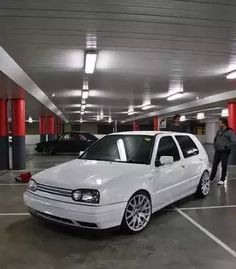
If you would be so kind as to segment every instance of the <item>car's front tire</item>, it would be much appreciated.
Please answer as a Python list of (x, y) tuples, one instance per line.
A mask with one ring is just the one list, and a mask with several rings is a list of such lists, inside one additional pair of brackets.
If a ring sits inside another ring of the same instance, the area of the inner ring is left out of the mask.
[(50, 146), (46, 147), (43, 149), (43, 154), (46, 155), (53, 155), (55, 152), (53, 148), (54, 147), (48, 147)]
[(140, 232), (145, 229), (149, 222), (150, 222), (152, 211), (152, 207), (151, 200), (148, 194), (144, 191), (138, 191), (131, 197), (127, 204), (124, 214), (121, 227), (124, 232), (127, 233), (132, 234)]
[(204, 171), (202, 175), (196, 192), (196, 196), (199, 198), (205, 198), (208, 194), (210, 190), (210, 180), (209, 173), (208, 171)]

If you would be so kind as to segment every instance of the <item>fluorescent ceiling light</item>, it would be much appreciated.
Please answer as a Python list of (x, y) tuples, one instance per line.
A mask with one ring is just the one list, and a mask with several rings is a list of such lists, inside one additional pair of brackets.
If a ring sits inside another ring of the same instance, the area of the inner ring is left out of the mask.
[(83, 83), (83, 90), (88, 90), (89, 88), (88, 84), (88, 80), (84, 80)]
[(133, 111), (128, 111), (128, 115), (132, 115), (136, 112)]
[(81, 107), (82, 110), (85, 110), (86, 106), (86, 104), (82, 104)]
[(167, 100), (170, 101), (171, 101), (181, 98), (183, 94), (183, 91), (179, 91), (181, 92), (177, 92), (167, 97)]
[(186, 116), (184, 115), (183, 114), (180, 118), (180, 120), (181, 122), (186, 121)]
[(99, 115), (97, 115), (97, 121), (101, 120), (100, 119)]
[(222, 109), (221, 116), (224, 117), (228, 117), (228, 109)]
[(89, 95), (89, 91), (88, 90), (84, 90), (83, 92), (82, 90), (82, 99), (87, 99)]
[(80, 114), (82, 115), (86, 112), (83, 111), (82, 110)]
[(112, 121), (111, 117), (109, 117), (108, 122), (109, 123), (113, 122)]
[(95, 52), (86, 52), (85, 57), (85, 73), (88, 74), (92, 74), (94, 71), (96, 64), (97, 57), (97, 53)]
[(141, 107), (142, 110), (147, 110), (153, 107), (152, 106), (151, 104), (148, 104)]
[(201, 112), (197, 114), (197, 118), (198, 120), (205, 119), (205, 114)]
[(236, 79), (236, 71), (233, 71), (228, 74), (226, 76), (227, 79)]
[(83, 98), (81, 102), (83, 106), (85, 103), (86, 105), (86, 100), (84, 99)]
[(29, 123), (33, 123), (33, 121), (32, 117), (29, 116), (28, 121)]
[(103, 119), (104, 115), (103, 109), (102, 111), (101, 109), (100, 115), (100, 119)]
[(55, 97), (55, 93), (52, 93), (52, 97)]
[(84, 122), (83, 121), (82, 117), (80, 120), (80, 123)]

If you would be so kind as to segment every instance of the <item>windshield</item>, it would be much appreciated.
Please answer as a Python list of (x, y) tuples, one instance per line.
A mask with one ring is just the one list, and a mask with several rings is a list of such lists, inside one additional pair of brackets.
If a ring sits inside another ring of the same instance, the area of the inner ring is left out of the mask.
[(154, 138), (153, 136), (139, 135), (111, 135), (105, 137), (100, 140), (86, 151), (80, 158), (82, 159), (95, 160), (106, 161), (119, 162), (134, 163), (149, 164), (150, 162), (152, 151)]

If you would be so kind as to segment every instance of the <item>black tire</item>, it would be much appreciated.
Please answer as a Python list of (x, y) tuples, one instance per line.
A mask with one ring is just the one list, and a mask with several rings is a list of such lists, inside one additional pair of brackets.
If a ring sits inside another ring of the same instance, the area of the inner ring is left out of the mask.
[(44, 155), (51, 155), (55, 154), (55, 152), (53, 148), (54, 147), (49, 146), (48, 147), (44, 147), (43, 152)]
[[(121, 226), (122, 233), (123, 232), (127, 234), (134, 234), (138, 233), (142, 231), (146, 228), (150, 221), (152, 213), (152, 206), (150, 197), (147, 192), (143, 191), (138, 191), (130, 198), (127, 204), (124, 214)], [(134, 221), (134, 226), (132, 229), (131, 223), (133, 219)], [(136, 201), (137, 202), (136, 206), (135, 206), (134, 202)], [(129, 218), (130, 219), (130, 223), (128, 223)], [(136, 210), (134, 207), (137, 207)], [(138, 225), (135, 224), (137, 223)]]
[(209, 173), (208, 171), (204, 171), (199, 182), (199, 183), (196, 193), (196, 197), (199, 198), (205, 198), (208, 194), (210, 190), (210, 182)]

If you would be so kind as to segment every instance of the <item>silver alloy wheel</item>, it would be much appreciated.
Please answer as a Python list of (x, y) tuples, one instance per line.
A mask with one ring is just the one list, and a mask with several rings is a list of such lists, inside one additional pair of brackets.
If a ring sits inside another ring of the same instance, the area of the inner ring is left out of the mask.
[(152, 210), (150, 199), (145, 195), (140, 193), (132, 197), (127, 206), (125, 214), (125, 219), (126, 223), (130, 230), (136, 232), (140, 231), (145, 228), (149, 221), (151, 216), (151, 212)]
[(207, 195), (209, 193), (210, 189), (210, 180), (209, 175), (206, 171), (202, 176), (201, 185), (201, 190), (203, 194), (203, 195)]

